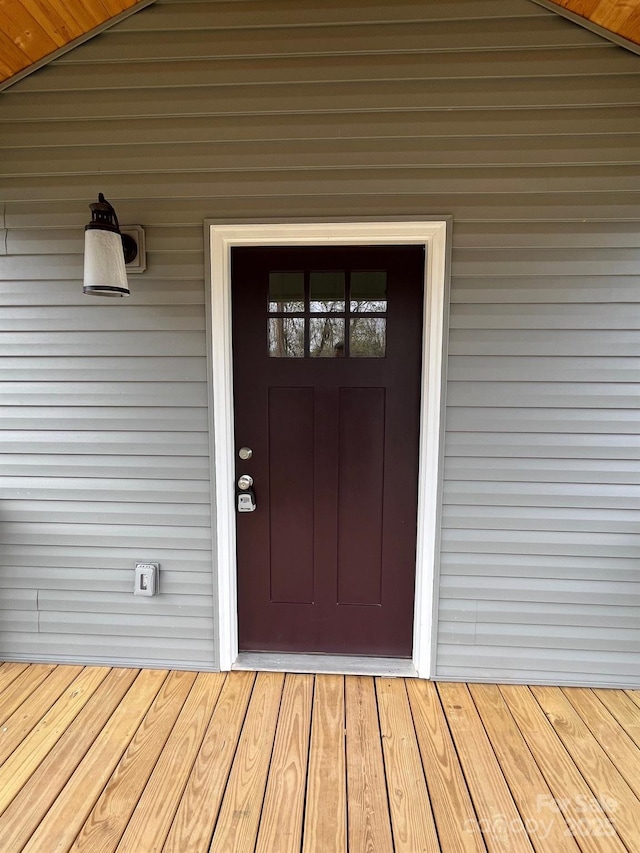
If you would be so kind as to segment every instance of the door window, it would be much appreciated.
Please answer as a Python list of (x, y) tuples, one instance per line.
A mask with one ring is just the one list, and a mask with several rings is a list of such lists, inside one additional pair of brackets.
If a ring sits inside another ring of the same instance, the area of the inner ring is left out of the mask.
[(279, 271), (269, 272), (268, 321), (268, 349), (270, 357), (299, 358), (311, 357), (382, 358), (386, 355), (387, 275), (385, 270), (319, 270)]

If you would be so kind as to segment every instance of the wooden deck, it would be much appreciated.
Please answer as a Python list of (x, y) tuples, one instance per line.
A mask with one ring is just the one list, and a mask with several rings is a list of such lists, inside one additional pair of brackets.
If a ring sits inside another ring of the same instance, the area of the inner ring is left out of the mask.
[(620, 851), (640, 851), (640, 693), (631, 691), (451, 684), (399, 679), (238, 672), (215, 674), (6, 663), (0, 666), (0, 845), (1, 853), (71, 851), (134, 853), (212, 851), (275, 853), (419, 853), (423, 851)]

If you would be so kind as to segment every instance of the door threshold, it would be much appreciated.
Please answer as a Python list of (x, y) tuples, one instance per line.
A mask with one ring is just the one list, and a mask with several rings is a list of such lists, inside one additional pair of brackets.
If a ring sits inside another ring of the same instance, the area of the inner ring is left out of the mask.
[(402, 658), (372, 657), (365, 657), (346, 655), (263, 652), (240, 652), (232, 666), (232, 670), (322, 674), (356, 675), (396, 677), (417, 677), (417, 672), (411, 660)]

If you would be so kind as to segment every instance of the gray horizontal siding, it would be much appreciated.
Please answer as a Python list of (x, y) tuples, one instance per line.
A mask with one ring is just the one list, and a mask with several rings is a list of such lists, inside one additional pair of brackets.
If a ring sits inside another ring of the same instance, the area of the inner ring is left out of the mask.
[[(637, 682), (640, 658), (633, 631), (639, 625), (639, 483), (640, 285), (640, 65), (634, 56), (526, 0), (405, 0), (395, 4), (356, 0), (161, 0), (2, 93), (0, 137), (0, 438), (0, 587), (7, 621), (0, 624), (0, 653), (12, 657), (141, 661), (209, 666), (214, 662), (202, 219), (454, 215), (454, 230), (440, 577), (438, 677), (610, 684)], [(146, 225), (148, 271), (131, 279), (132, 295), (125, 304), (88, 303), (79, 290), (87, 205), (100, 190), (115, 203), (122, 221)], [(162, 563), (162, 595), (144, 602), (130, 595), (133, 563), (141, 558)]]
[(161, 630), (161, 636), (146, 638), (138, 634), (128, 636), (117, 622), (113, 622), (100, 632), (86, 632), (83, 625), (78, 625), (78, 634), (60, 632), (54, 629), (45, 631), (41, 625), (39, 629), (21, 633), (14, 631), (0, 633), (0, 641), (5, 659), (38, 662), (76, 663), (90, 660), (93, 664), (146, 666), (160, 668), (211, 669), (211, 639), (178, 638), (168, 619)]
[[(64, 92), (32, 93), (29, 105), (10, 97), (3, 113), (7, 121), (21, 122), (31, 119), (33, 107), (38, 110), (39, 121), (50, 120), (153, 118), (160, 116), (183, 117), (248, 113), (290, 113), (303, 111), (328, 112), (367, 112), (385, 109), (393, 97), (396, 110), (436, 111), (448, 108), (453, 110), (557, 107), (570, 108), (593, 104), (595, 98), (602, 108), (638, 105), (639, 98), (634, 75), (617, 75), (614, 88), (605, 78), (587, 77), (561, 81), (550, 90), (546, 79), (534, 78), (525, 81), (504, 79), (487, 88), (485, 80), (432, 80), (427, 88), (423, 80), (406, 80), (400, 92), (395, 81), (377, 80), (338, 82), (272, 84), (214, 87), (174, 87), (145, 89), (144, 99), (135, 98), (135, 88), (126, 99), (118, 89), (103, 95), (97, 102), (93, 91), (79, 92), (71, 102)], [(221, 168), (210, 161), (206, 168)], [(197, 36), (190, 36), (189, 41), (197, 42)]]
[(454, 508), (448, 506), (444, 508), (443, 517), (444, 524), (448, 527), (456, 527), (489, 530), (543, 530), (547, 531), (560, 530), (566, 532), (611, 532), (632, 534), (638, 531), (638, 510), (622, 510), (615, 508), (600, 509), (584, 508), (538, 507), (514, 507), (470, 506), (459, 505)]
[(148, 551), (156, 546), (160, 548), (173, 548), (210, 549), (211, 540), (209, 527), (185, 527), (169, 525), (132, 525), (103, 523), (99, 524), (83, 523), (79, 524), (44, 522), (8, 522), (3, 522), (2, 544), (12, 544), (57, 545), (118, 546), (142, 549)]
[[(0, 356), (36, 356), (48, 353), (52, 356), (84, 356), (89, 359), (95, 356), (146, 356), (151, 355), (166, 356), (194, 356), (204, 345), (205, 333), (181, 332), (154, 332), (146, 330), (132, 330), (132, 334), (99, 330), (91, 332), (71, 330), (66, 331), (45, 332), (40, 329), (32, 332), (0, 332)], [(106, 315), (105, 324), (114, 323), (113, 319)], [(157, 367), (163, 367), (161, 361)]]
[(5, 590), (0, 598), (0, 610), (19, 611), (33, 611), (37, 610), (37, 602), (38, 594), (36, 590), (30, 589), (18, 589), (9, 589)]
[(449, 426), (453, 431), (474, 432), (530, 432), (538, 430), (547, 433), (634, 434), (637, 423), (637, 413), (632, 410), (617, 409), (603, 410), (561, 408), (544, 411), (533, 407), (534, 400), (529, 408), (510, 409), (479, 407), (451, 407), (447, 412)]
[(124, 357), (73, 357), (41, 358), (33, 357), (17, 358), (5, 357), (0, 364), (0, 382), (32, 381), (34, 375), (46, 377), (46, 383), (72, 381), (82, 374), (83, 383), (117, 382), (206, 382), (205, 370), (201, 359), (188, 357), (166, 358), (138, 357), (132, 365), (131, 360)]
[[(380, 24), (370, 21), (363, 27), (360, 21), (333, 26), (329, 24), (286, 26), (279, 27), (275, 39), (273, 26), (251, 27), (249, 10), (244, 20), (250, 22), (235, 29), (232, 39), (226, 27), (218, 28), (210, 12), (208, 28), (157, 30), (152, 38), (146, 37), (146, 29), (131, 33), (120, 29), (112, 30), (108, 37), (80, 47), (58, 60), (59, 64), (85, 65), (98, 62), (130, 60), (134, 54), (137, 61), (170, 59), (175, 60), (213, 58), (284, 56), (331, 55), (400, 52), (440, 53), (445, 50), (471, 51), (475, 50), (593, 46), (594, 40), (591, 34), (564, 21), (557, 22), (549, 15), (532, 14), (523, 27), (523, 20), (513, 20), (511, 16), (435, 21), (410, 20), (400, 23), (390, 21)], [(364, 19), (371, 8), (358, 3)], [(241, 21), (242, 13), (239, 8), (236, 22)]]
[[(174, 144), (159, 143), (154, 149), (154, 172), (206, 173), (213, 176), (236, 167), (240, 153), (247, 169), (260, 170), (265, 166), (283, 171), (347, 168), (449, 168), (473, 165), (478, 167), (513, 166), (611, 165), (620, 166), (637, 160), (639, 134), (626, 134), (603, 141), (601, 137), (551, 136), (540, 139), (501, 137), (450, 137), (445, 148), (440, 138), (381, 139), (374, 147), (367, 139), (334, 139), (330, 147), (324, 142), (301, 140), (292, 158), (287, 140), (275, 140), (267, 144), (258, 142), (230, 142), (192, 143), (188, 163)], [(143, 173), (149, 170), (149, 158), (142, 146), (129, 145), (125, 163), (121, 146), (96, 145), (72, 150), (73, 160), (69, 161), (67, 152), (57, 147), (5, 148), (3, 152), (3, 169), (13, 177), (55, 176), (61, 173), (69, 176), (94, 171), (115, 175)], [(8, 250), (19, 254), (32, 250), (41, 255), (49, 244), (55, 252), (67, 248), (78, 250), (78, 231), (60, 235), (60, 243), (34, 240), (34, 233), (23, 234), (11, 232), (8, 236)], [(183, 248), (197, 248), (195, 237), (187, 240), (185, 234)], [(173, 236), (174, 243), (181, 239), (179, 233)]]
[(605, 533), (546, 530), (527, 531), (506, 529), (502, 530), (483, 529), (447, 528), (442, 533), (442, 546), (444, 550), (451, 551), (490, 553), (522, 553), (546, 555), (621, 557), (636, 558), (640, 545), (640, 534)]
[[(625, 619), (630, 627), (636, 625), (637, 613), (635, 609), (640, 602), (640, 582), (628, 581), (556, 580), (553, 590), (548, 587), (547, 578), (501, 578), (499, 583), (502, 594), (501, 601), (495, 601), (496, 579), (488, 576), (477, 576), (471, 579), (466, 575), (449, 575), (443, 585), (443, 591), (469, 603), (469, 613), (482, 622), (494, 621), (499, 613), (501, 621), (518, 622), (523, 608), (528, 608), (530, 614), (537, 613), (537, 618), (547, 623), (561, 626), (565, 624), (564, 614), (574, 620), (573, 624), (586, 625), (590, 624), (601, 625), (599, 613), (606, 611), (617, 619)], [(452, 602), (443, 603), (443, 613), (451, 619), (457, 611)], [(594, 592), (598, 597), (598, 604), (593, 603)], [(518, 601), (518, 609), (511, 605)]]
[(473, 482), (486, 481), (508, 481), (542, 483), (548, 482), (601, 484), (626, 484), (640, 488), (638, 482), (640, 475), (640, 463), (636, 461), (620, 460), (578, 460), (574, 459), (564, 460), (555, 458), (548, 460), (538, 458), (533, 460), (509, 458), (499, 461), (495, 458), (486, 459), (475, 457), (466, 458), (456, 457), (447, 461), (445, 468), (445, 479), (459, 479), (464, 472)]
[[(635, 562), (622, 558), (608, 558), (592, 555), (578, 557), (563, 555), (497, 554), (444, 552), (441, 561), (446, 575), (441, 582), (444, 589), (449, 582), (450, 577), (466, 577), (468, 588), (474, 588), (477, 578), (501, 578), (495, 582), (503, 590), (511, 577), (516, 585), (529, 586), (529, 582), (540, 580), (548, 590), (551, 581), (572, 580), (572, 589), (581, 590), (581, 585), (575, 581), (600, 582), (600, 589), (609, 583), (637, 581), (637, 566)], [(597, 588), (588, 584), (586, 590)]]
[(143, 383), (135, 382), (103, 383), (77, 382), (73, 383), (57, 382), (9, 382), (0, 384), (0, 393), (8, 406), (16, 405), (23, 401), (25, 405), (36, 402), (38, 405), (101, 406), (117, 405), (128, 406), (136, 403), (141, 406), (206, 406), (206, 385), (196, 385), (181, 382)]
[(493, 355), (586, 356), (595, 355), (636, 356), (640, 350), (640, 333), (634, 330), (586, 330), (574, 331), (561, 329), (562, 334), (542, 329), (536, 329), (532, 331), (528, 329), (508, 330), (503, 327), (496, 330), (475, 330), (462, 333), (455, 329), (451, 336), (451, 346), (452, 354), (470, 355), (475, 351), (477, 355)]
[[(582, 383), (593, 385), (600, 391), (600, 383), (611, 382), (622, 382), (637, 383), (640, 378), (640, 358), (626, 357), (540, 357), (536, 358), (521, 356), (507, 360), (499, 357), (452, 356), (449, 360), (448, 373), (450, 379), (475, 383), (480, 382), (493, 384), (516, 382), (522, 387), (536, 393), (536, 402), (540, 402), (538, 395), (540, 384), (554, 379), (557, 383)], [(570, 390), (580, 392), (579, 385), (570, 385)]]
[[(165, 457), (134, 455), (121, 456), (113, 455), (81, 455), (77, 451), (72, 455), (54, 454), (5, 454), (0, 461), (0, 476), (58, 476), (71, 475), (75, 477), (94, 477), (168, 479), (175, 478), (178, 473), (185, 479), (206, 479), (206, 459), (191, 455), (185, 459), (171, 454)], [(167, 455), (173, 451), (166, 448)]]
[[(268, 199), (271, 217), (282, 217), (329, 216), (339, 206), (345, 216), (372, 215), (371, 211), (384, 206), (390, 216), (422, 216), (425, 208), (440, 209), (455, 209), (460, 219), (455, 222), (484, 223), (488, 220), (503, 224), (508, 233), (514, 220), (535, 223), (562, 223), (561, 232), (582, 233), (585, 219), (595, 224), (603, 222), (607, 225), (620, 220), (637, 221), (640, 193), (598, 192), (555, 193), (544, 190), (528, 197), (506, 198), (490, 192), (469, 194), (435, 193), (428, 190), (404, 196), (382, 195), (371, 186), (365, 198), (339, 192), (288, 197), (276, 195)], [(180, 227), (191, 224), (202, 229), (202, 220), (211, 214), (213, 204), (225, 210), (228, 218), (245, 217), (248, 209), (259, 210), (266, 216), (266, 200), (256, 193), (240, 198), (216, 198), (211, 187), (211, 198), (188, 198), (156, 199), (151, 206), (145, 199), (126, 199), (127, 222), (143, 222), (155, 226), (172, 222)], [(82, 233), (88, 214), (79, 210), (79, 202), (58, 201), (50, 209), (33, 202), (16, 202), (7, 207), (6, 220), (10, 230), (25, 228), (77, 227)], [(164, 270), (148, 269), (140, 279), (136, 289), (143, 292), (163, 286), (175, 287), (175, 270), (172, 280)], [(72, 283), (67, 279), (56, 282), (56, 289)], [(553, 276), (540, 280), (542, 285), (554, 284)], [(75, 132), (83, 128), (89, 133), (92, 126), (83, 123)], [(503, 288), (509, 281), (497, 279), (496, 284)], [(482, 281), (489, 288), (493, 280), (484, 277)], [(136, 293), (131, 296), (131, 303), (135, 305)], [(447, 146), (448, 137), (442, 140), (443, 147)], [(200, 301), (205, 301), (201, 292)]]
[[(541, 623), (548, 618), (549, 608), (545, 606), (543, 620), (537, 614), (535, 608), (524, 608), (520, 611), (510, 603), (509, 610), (508, 623), (493, 621), (486, 625), (480, 619), (473, 623), (461, 623), (452, 625), (443, 619), (440, 624), (440, 635), (445, 643), (465, 641), (472, 637), (477, 644), (504, 646), (511, 644), (532, 649), (549, 647), (551, 639), (557, 649), (585, 650), (636, 653), (640, 651), (635, 623), (627, 622), (632, 628), (593, 628), (572, 624), (570, 610), (565, 622), (560, 625), (554, 624), (548, 627)], [(593, 617), (600, 625), (605, 618), (614, 618), (612, 613), (606, 617), (605, 608)], [(488, 613), (488, 619), (496, 620), (496, 613)], [(522, 619), (532, 620), (529, 625), (523, 625)]]
[(476, 19), (479, 14), (486, 18), (512, 16), (522, 18), (541, 16), (541, 11), (533, 6), (521, 5), (514, 10), (511, 0), (458, 0), (455, 4), (447, 0), (430, 0), (429, 5), (420, 0), (400, 0), (391, 7), (383, 3), (373, 3), (368, 0), (352, 0), (348, 7), (336, 0), (299, 0), (293, 7), (285, 0), (274, 0), (265, 7), (248, 0), (236, 0), (216, 3), (214, 18), (210, 13), (207, 3), (199, 0), (180, 0), (167, 2), (159, 0), (154, 17), (127, 21), (119, 30), (151, 32), (211, 28), (236, 28), (240, 25), (257, 27), (305, 26), (338, 23), (352, 24), (355, 16), (362, 20), (394, 23), (398, 21), (444, 21)]
[(201, 527), (208, 528), (210, 521), (210, 514), (208, 504), (189, 503), (181, 502), (173, 504), (169, 503), (115, 502), (102, 500), (98, 502), (62, 500), (58, 501), (38, 500), (2, 500), (2, 517), (5, 522), (58, 522), (75, 525), (81, 523), (160, 526), (170, 527), (175, 526)]
[[(5, 544), (0, 551), (0, 566), (18, 569), (32, 567), (62, 569), (75, 568), (93, 570), (127, 569), (131, 578), (131, 565), (133, 561), (145, 561), (153, 559), (148, 549), (122, 547), (118, 542), (112, 547), (96, 547), (92, 545), (37, 545), (29, 542), (24, 544)], [(182, 549), (167, 549), (158, 547), (153, 550), (153, 558), (161, 562), (163, 578), (165, 572), (200, 572), (211, 575), (211, 561), (209, 551), (201, 551), (188, 548)], [(52, 583), (56, 583), (55, 574), (52, 578)]]
[(175, 477), (171, 480), (122, 478), (42, 477), (36, 476), (28, 477), (24, 475), (20, 477), (0, 477), (0, 497), (12, 499), (75, 500), (79, 501), (94, 500), (97, 494), (104, 501), (129, 501), (133, 500), (165, 502), (171, 503), (186, 499), (194, 503), (208, 503), (210, 495), (209, 484), (207, 480), (185, 480)]
[(634, 509), (640, 509), (640, 488), (636, 485), (569, 483), (508, 482), (504, 481), (484, 482), (471, 480), (447, 481), (445, 488), (446, 501), (456, 505), (485, 505), (498, 507), (506, 505), (525, 507), (556, 507)]
[[(63, 568), (58, 565), (53, 573), (50, 566), (4, 566), (0, 578), (1, 600), (5, 609), (37, 609), (36, 601), (43, 601), (42, 595), (45, 590), (68, 601), (70, 593), (84, 593), (95, 603), (115, 592), (125, 594), (128, 601), (132, 586), (130, 569), (93, 568)], [(190, 596), (185, 602), (196, 603), (199, 608), (206, 607), (212, 591), (211, 571), (173, 571), (164, 567), (162, 574), (162, 596)], [(137, 599), (132, 598), (132, 603), (123, 605), (128, 607), (141, 606)], [(33, 608), (25, 606), (33, 601)], [(124, 603), (121, 597), (118, 602)], [(49, 601), (59, 600), (54, 598)]]
[[(535, 683), (580, 686), (595, 680), (593, 674), (598, 672), (597, 683), (606, 687), (626, 687), (631, 683), (636, 683), (637, 673), (637, 653), (608, 653), (588, 652), (572, 649), (547, 653), (542, 649), (533, 650), (528, 647), (510, 647), (471, 646), (464, 665), (448, 667), (445, 679), (461, 681), (484, 681), (521, 684), (525, 678), (529, 683)], [(441, 643), (441, 654), (457, 655), (459, 647)]]
[[(131, 89), (131, 82), (138, 88), (152, 89), (169, 87), (258, 85), (295, 82), (302, 83), (353, 82), (390, 80), (487, 79), (503, 79), (535, 77), (542, 78), (566, 74), (573, 75), (577, 49), (587, 73), (619, 76), (636, 72), (636, 58), (612, 49), (602, 42), (562, 52), (540, 48), (515, 51), (477, 50), (471, 52), (443, 51), (431, 55), (427, 64), (420, 53), (386, 52), (383, 64), (375, 54), (341, 56), (339, 64), (333, 56), (314, 55), (306, 57), (303, 65), (298, 57), (258, 57), (238, 59), (195, 59), (188, 62), (168, 64), (162, 61), (145, 60), (144, 81), (138, 80), (136, 73), (139, 69), (136, 58), (84, 66), (83, 77), (79, 79), (74, 65), (57, 64), (49, 68), (46, 75), (34, 75), (21, 83), (22, 91), (36, 92), (114, 90)], [(422, 3), (421, 9), (432, 7)], [(260, 10), (255, 4), (254, 13)]]
[(0, 610), (0, 638), (7, 635), (11, 636), (16, 634), (20, 642), (21, 635), (30, 633), (38, 630), (39, 615), (37, 612), (25, 611), (17, 609), (13, 610)]
[(6, 406), (0, 410), (0, 429), (6, 428), (12, 430), (24, 428), (29, 429), (40, 427), (67, 430), (72, 427), (78, 430), (110, 429), (137, 430), (145, 432), (151, 425), (155, 431), (165, 429), (170, 431), (181, 430), (187, 432), (193, 430), (197, 432), (207, 429), (207, 411), (201, 408), (189, 407), (178, 409), (172, 406), (154, 407), (115, 406), (111, 407), (93, 406), (89, 408), (81, 406), (25, 406)]
[[(203, 310), (198, 306), (183, 306), (150, 308), (143, 309), (133, 306), (128, 306), (126, 311), (122, 311), (122, 306), (104, 307), (79, 307), (74, 311), (73, 324), (70, 329), (68, 311), (57, 307), (37, 307), (21, 308), (5, 307), (0, 324), (0, 331), (19, 330), (24, 326), (31, 331), (45, 330), (54, 332), (60, 329), (67, 331), (132, 329), (136, 331), (157, 330), (202, 330), (204, 326)], [(46, 266), (51, 280), (56, 280), (56, 264), (65, 265), (64, 257), (56, 259), (57, 264), (46, 258), (38, 258), (34, 266), (30, 267), (29, 259), (16, 261), (16, 266), (24, 278), (32, 276), (38, 269), (41, 274), (43, 262)]]
[[(577, 193), (586, 185), (595, 193), (603, 192), (638, 193), (640, 189), (640, 170), (622, 166), (577, 166), (530, 167), (512, 170), (490, 166), (471, 173), (463, 167), (435, 169), (431, 167), (339, 169), (295, 170), (246, 170), (239, 166), (237, 171), (216, 172), (166, 173), (160, 185), (155, 174), (137, 174), (129, 176), (125, 173), (109, 176), (112, 199), (126, 198), (129, 193), (147, 197), (151, 203), (158, 197), (178, 198), (185, 196), (207, 198), (213, 192), (218, 196), (245, 197), (255, 195), (305, 195), (308, 191), (317, 194), (367, 194), (373, 190), (383, 194), (448, 193), (536, 194), (545, 191), (552, 179), (559, 193)], [(56, 201), (63, 191), (80, 200), (88, 180), (83, 176), (72, 175), (67, 177), (7, 178), (3, 183), (8, 202), (24, 199), (39, 203)], [(526, 273), (530, 267), (522, 263), (520, 274)], [(502, 275), (508, 274), (510, 268), (503, 268)]]
[(446, 438), (447, 455), (450, 459), (457, 456), (468, 457), (528, 458), (593, 459), (611, 459), (636, 460), (640, 458), (640, 436), (631, 434), (610, 435), (542, 433), (489, 433), (480, 435), (471, 433), (448, 431)]
[[(99, 450), (102, 457), (112, 455), (141, 455), (176, 456), (181, 458), (183, 466), (189, 466), (190, 462), (183, 457), (204, 456), (208, 453), (208, 434), (204, 432), (194, 432), (144, 431), (144, 433), (120, 431), (92, 431), (79, 432), (59, 430), (3, 430), (3, 448), (9, 454), (63, 454), (67, 463), (74, 464), (69, 456), (77, 454), (89, 455)], [(92, 458), (100, 465), (100, 460)]]

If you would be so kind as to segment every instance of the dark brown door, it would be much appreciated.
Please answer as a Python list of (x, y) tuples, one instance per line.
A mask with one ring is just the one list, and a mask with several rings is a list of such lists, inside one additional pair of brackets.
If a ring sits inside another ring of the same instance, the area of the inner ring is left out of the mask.
[[(232, 256), (234, 384), (237, 476), (248, 473), (254, 480), (256, 511), (237, 513), (239, 642), (241, 650), (316, 652), (407, 657), (411, 655), (414, 600), (424, 248), (406, 247), (236, 248)], [(251, 448), (252, 457), (244, 462), (237, 454), (242, 447)]]

